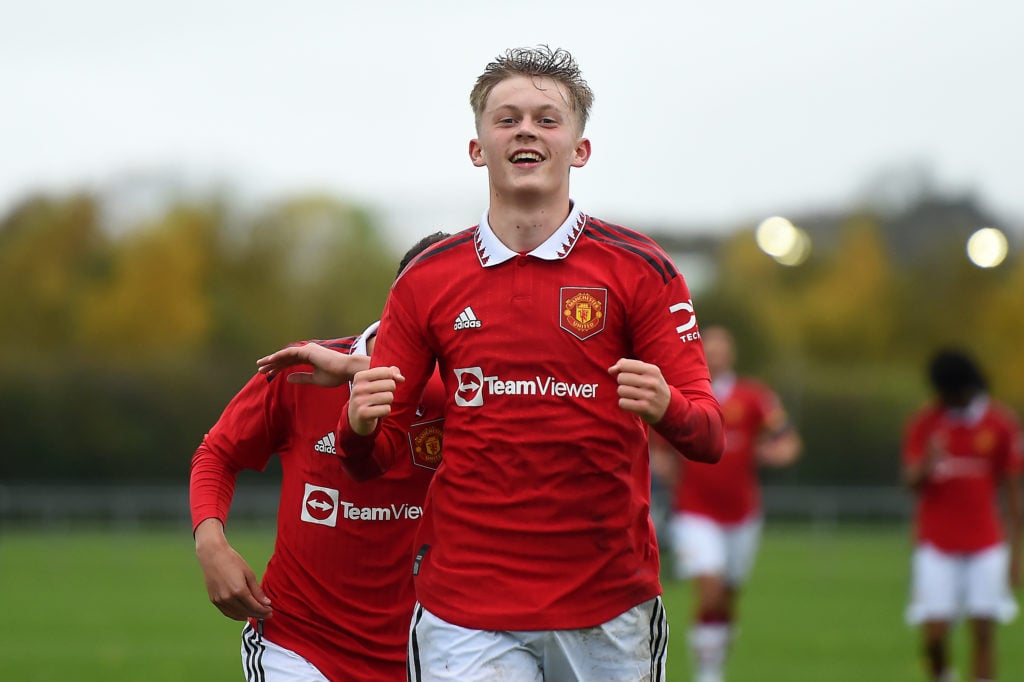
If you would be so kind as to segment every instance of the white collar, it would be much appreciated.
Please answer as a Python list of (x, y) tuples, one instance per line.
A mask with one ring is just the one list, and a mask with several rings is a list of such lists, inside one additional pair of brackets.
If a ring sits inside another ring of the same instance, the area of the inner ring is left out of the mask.
[(725, 402), (731, 394), (736, 384), (737, 379), (735, 374), (731, 372), (726, 372), (712, 378), (712, 391), (719, 403)]
[(978, 422), (985, 414), (989, 404), (989, 396), (983, 393), (976, 396), (965, 406), (961, 408), (947, 408), (947, 413), (949, 417), (955, 421), (961, 422), (972, 426)]
[(380, 322), (376, 321), (367, 327), (363, 332), (356, 340), (350, 351), (350, 355), (370, 355), (367, 351), (367, 343), (369, 339), (376, 335)]
[[(567, 257), (581, 234), (587, 218), (573, 203), (569, 215), (557, 230), (545, 241), (527, 254), (545, 260), (558, 260)], [(498, 239), (488, 221), (488, 212), (485, 211), (476, 231), (474, 242), (479, 260), (483, 267), (491, 267), (502, 263), (518, 255)]]

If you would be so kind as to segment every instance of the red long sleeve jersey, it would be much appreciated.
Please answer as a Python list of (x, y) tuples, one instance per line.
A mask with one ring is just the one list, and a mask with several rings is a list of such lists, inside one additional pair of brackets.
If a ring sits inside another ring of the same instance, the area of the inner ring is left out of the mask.
[(445, 457), (429, 490), (419, 537), (415, 595), (427, 609), (454, 624), (484, 630), (576, 629), (600, 624), (660, 593), (658, 552), (649, 510), (648, 430), (641, 418), (618, 407), (617, 381), (607, 370), (620, 358), (636, 358), (659, 366), (672, 390), (672, 401), (657, 430), (685, 455), (714, 460), (723, 448), (721, 412), (713, 396), (690, 294), (683, 279), (659, 246), (643, 235), (590, 218), (574, 209), (559, 230), (528, 255), (512, 253), (495, 236), (486, 221), (426, 250), (394, 284), (383, 316), (372, 365), (398, 365), (407, 380), (398, 386), (392, 412), (375, 434), (363, 438), (352, 431), (344, 413), (339, 422), (339, 441), (346, 466), (361, 468), (369, 457), (383, 470), (393, 465), (402, 449), (403, 432), (413, 416), (415, 394), (424, 385), (436, 360), (446, 390)]
[[(192, 465), (190, 504), (194, 526), (210, 516), (226, 521), (238, 471), (245, 469), (263, 470), (274, 453), (280, 457), (283, 473), (274, 550), (262, 579), (262, 587), (272, 601), (274, 615), (264, 622), (264, 635), (274, 643), (294, 651), (319, 668), (329, 679), (372, 682), (405, 680), (405, 650), (414, 597), (411, 573), (415, 535), (427, 487), (440, 457), (442, 402), (439, 382), (432, 382), (423, 398), (421, 413), (407, 435), (405, 449), (386, 476), (367, 482), (355, 482), (343, 470), (335, 454), (335, 425), (349, 394), (348, 385), (332, 389), (287, 383), (287, 374), (310, 369), (302, 366), (283, 371), (272, 378), (256, 374), (230, 402), (195, 453)], [(352, 337), (323, 344), (343, 352), (352, 347)]]

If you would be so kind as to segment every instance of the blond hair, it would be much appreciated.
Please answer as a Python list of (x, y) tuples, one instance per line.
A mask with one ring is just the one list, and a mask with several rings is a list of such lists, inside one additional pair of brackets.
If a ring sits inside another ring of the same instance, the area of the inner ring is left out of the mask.
[(488, 65), (478, 78), (470, 94), (470, 103), (478, 126), (488, 97), (495, 86), (506, 79), (519, 75), (535, 78), (550, 78), (563, 86), (568, 96), (567, 104), (575, 115), (580, 134), (584, 130), (594, 98), (593, 92), (583, 78), (578, 65), (570, 53), (562, 48), (552, 49), (545, 44), (532, 48), (510, 48)]

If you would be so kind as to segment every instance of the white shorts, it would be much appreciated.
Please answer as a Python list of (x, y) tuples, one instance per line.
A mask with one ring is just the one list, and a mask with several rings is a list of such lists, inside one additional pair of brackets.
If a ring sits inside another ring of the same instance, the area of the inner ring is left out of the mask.
[(313, 664), (301, 656), (269, 641), (247, 622), (242, 631), (241, 655), (244, 675), (247, 682), (330, 682)]
[(499, 680), (524, 682), (664, 682), (668, 625), (661, 597), (640, 604), (600, 626), (570, 630), (514, 631), (486, 631), (463, 628), (445, 621), (416, 604), (410, 631), (408, 662), (408, 682), (492, 682)]
[(674, 561), (673, 571), (678, 579), (687, 579), (703, 575), (719, 575), (731, 586), (738, 586), (744, 583), (751, 572), (759, 543), (763, 522), (761, 515), (753, 516), (737, 524), (729, 525), (723, 524), (701, 515), (686, 513), (674, 514), (670, 522), (670, 532)]
[(915, 625), (930, 621), (952, 622), (964, 616), (1006, 622), (1015, 618), (1018, 608), (1009, 584), (1009, 554), (1006, 545), (999, 545), (979, 552), (967, 554), (954, 554), (943, 552), (928, 544), (915, 547), (912, 565), (912, 594), (905, 618), (909, 624)]

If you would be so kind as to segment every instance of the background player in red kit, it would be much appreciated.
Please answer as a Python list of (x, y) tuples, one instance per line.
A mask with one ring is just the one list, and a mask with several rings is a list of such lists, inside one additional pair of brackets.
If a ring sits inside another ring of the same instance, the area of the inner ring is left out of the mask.
[[(394, 284), (381, 321), (381, 337), (368, 371), (357, 373), (349, 405), (339, 422), (339, 447), (346, 466), (387, 471), (398, 461), (418, 396), (436, 362), (446, 386), (445, 459), (428, 492), (415, 567), (418, 605), (409, 637), (411, 680), (621, 681), (663, 680), (667, 625), (660, 599), (659, 558), (650, 514), (649, 428), (655, 428), (687, 458), (717, 461), (723, 446), (721, 415), (712, 392), (687, 283), (666, 255), (648, 236), (591, 217), (569, 198), (569, 170), (586, 165), (592, 145), (583, 133), (593, 96), (570, 53), (544, 48), (510, 50), (487, 66), (470, 94), (478, 136), (468, 144), (471, 162), (488, 170), (489, 207), (478, 225), (446, 240), (416, 259)], [(329, 366), (328, 354), (298, 350), (271, 355), (270, 363), (306, 359)]]
[(730, 331), (720, 326), (710, 326), (701, 332), (715, 396), (721, 404), (725, 427), (725, 450), (720, 461), (712, 467), (699, 462), (683, 462), (669, 451), (664, 439), (652, 438), (652, 458), (661, 465), (656, 470), (668, 470), (673, 489), (669, 536), (674, 552), (673, 568), (677, 577), (693, 579), (696, 596), (695, 622), (689, 634), (696, 681), (719, 682), (723, 679), (726, 656), (736, 620), (739, 589), (748, 576), (756, 554), (762, 526), (762, 516), (758, 466), (784, 467), (797, 459), (803, 446), (776, 394), (760, 381), (735, 375), (735, 343)]
[[(336, 456), (335, 431), (338, 415), (349, 395), (348, 383), (336, 388), (302, 385), (308, 380), (300, 366), (272, 375), (256, 374), (231, 401), (193, 455), (190, 486), (190, 503), (198, 556), (211, 601), (228, 617), (248, 621), (243, 631), (242, 657), (246, 680), (264, 682), (332, 680), (376, 682), (405, 680), (405, 645), (414, 599), (410, 568), (414, 553), (413, 539), (428, 484), (440, 459), (443, 398), (440, 383), (432, 382), (422, 401), (422, 411), (409, 428), (406, 449), (386, 476), (361, 484), (343, 472)], [(248, 564), (229, 544), (223, 531), (240, 469), (263, 470), (274, 453), (280, 457), (283, 473), (274, 551), (260, 585)], [(341, 376), (366, 367), (377, 326), (376, 322), (360, 336), (321, 342), (324, 351), (336, 356), (345, 368)], [(448, 235), (438, 232), (420, 241), (404, 257), (401, 267), (424, 248)]]
[[(1019, 586), (1021, 554), (1021, 517), (1019, 473), (1024, 465), (1020, 428), (1009, 409), (988, 397), (986, 380), (975, 362), (961, 350), (945, 350), (934, 355), (927, 372), (937, 398), (909, 419), (903, 446), (903, 470), (905, 483), (914, 491), (918, 502), (915, 516), (916, 544), (913, 560), (913, 587), (907, 617), (910, 624), (921, 625), (926, 666), (933, 679), (948, 682), (957, 678), (949, 656), (950, 628), (961, 616), (970, 620), (973, 680), (995, 680), (995, 622), (1012, 620), (1018, 609), (1009, 586)], [(1003, 488), (1007, 527), (1000, 524), (999, 488)]]

